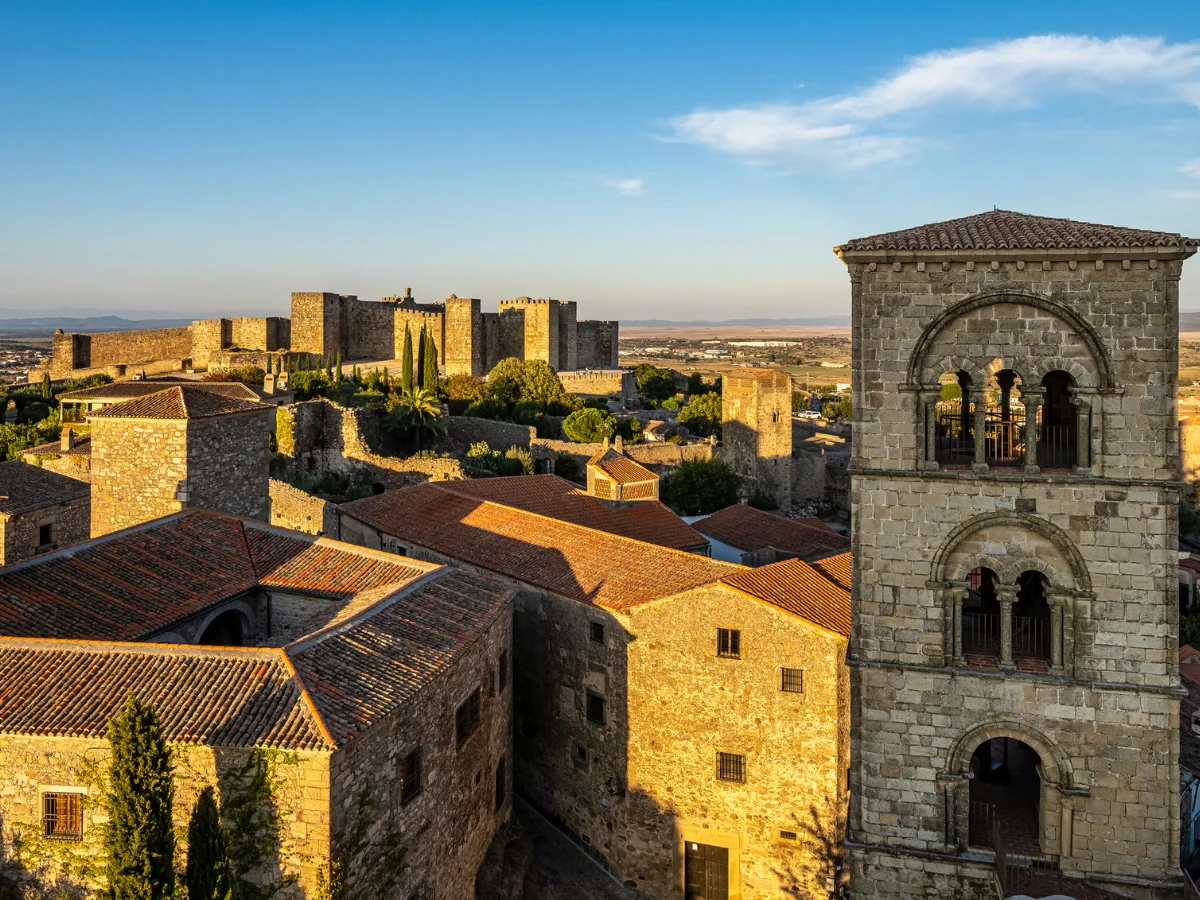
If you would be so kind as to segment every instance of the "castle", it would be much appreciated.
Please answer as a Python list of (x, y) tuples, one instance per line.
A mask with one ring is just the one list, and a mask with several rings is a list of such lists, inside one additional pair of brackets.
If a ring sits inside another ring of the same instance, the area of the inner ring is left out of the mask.
[(407, 289), (403, 296), (386, 297), (376, 302), (328, 292), (292, 292), (290, 317), (237, 317), (195, 321), (189, 326), (138, 331), (85, 334), (55, 333), (48, 370), (53, 380), (104, 373), (121, 378), (131, 366), (153, 375), (186, 367), (217, 368), (266, 363), (268, 354), (299, 353), (334, 356), (340, 353), (344, 360), (389, 360), (402, 356), (406, 325), (416, 337), (423, 327), (432, 335), (444, 374), (482, 376), (504, 357), (544, 361), (558, 371), (618, 368), (618, 322), (578, 320), (576, 302), (522, 297), (500, 302), (498, 313), (483, 313), (480, 299), (451, 296), (442, 303), (418, 303)]

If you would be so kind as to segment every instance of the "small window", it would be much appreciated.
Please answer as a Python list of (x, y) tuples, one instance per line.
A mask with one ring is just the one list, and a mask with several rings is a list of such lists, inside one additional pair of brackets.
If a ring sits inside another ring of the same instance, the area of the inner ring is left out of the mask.
[(602, 725), (605, 724), (605, 698), (590, 691), (587, 694), (587, 718), (593, 723)]
[(508, 651), (504, 650), (499, 654), (498, 671), (498, 691), (503, 694), (508, 682), (508, 674), (509, 668)]
[(740, 783), (745, 783), (745, 755), (717, 752), (717, 778), (722, 781)]
[(420, 748), (412, 751), (403, 758), (400, 768), (401, 794), (402, 805), (406, 805), (416, 798), (422, 791), (422, 774)]
[(720, 628), (717, 631), (717, 656), (725, 658), (741, 658), (740, 631)]
[(53, 523), (48, 523), (39, 526), (39, 547), (43, 547), (54, 543), (54, 528)]
[(43, 793), (43, 833), (45, 837), (57, 840), (80, 840), (82, 836), (82, 817), (81, 794), (66, 792)]
[(459, 706), (456, 711), (456, 733), (457, 743), (460, 748), (478, 728), (480, 723), (480, 714), (481, 694), (479, 689), (475, 689)]
[(581, 745), (577, 745), (575, 757), (578, 762), (586, 763), (587, 759), (587, 753), (586, 748)]
[(803, 670), (792, 668), (782, 668), (781, 691), (788, 692), (803, 693)]
[(495, 697), (496, 693), (496, 675), (494, 670), (489, 670), (488, 675), (488, 698)]
[(506, 796), (506, 784), (505, 757), (501, 756), (497, 764), (495, 778), (495, 809), (498, 811), (503, 807)]
[(780, 830), (780, 839), (791, 841), (796, 841), (798, 837), (797, 832), (788, 830)]
[(593, 642), (603, 644), (604, 642), (604, 627), (603, 623), (593, 622), (590, 625), (590, 640)]

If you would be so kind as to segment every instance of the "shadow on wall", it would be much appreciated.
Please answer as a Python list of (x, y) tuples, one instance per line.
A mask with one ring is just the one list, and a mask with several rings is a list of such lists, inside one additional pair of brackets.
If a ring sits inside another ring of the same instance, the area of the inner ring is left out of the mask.
[(735, 471), (742, 480), (741, 490), (750, 495), (757, 491), (763, 491), (784, 506), (790, 507), (792, 476), (791, 447), (786, 448), (788, 452), (764, 453), (758, 430), (744, 423), (733, 420), (728, 420), (723, 423), (719, 454)]

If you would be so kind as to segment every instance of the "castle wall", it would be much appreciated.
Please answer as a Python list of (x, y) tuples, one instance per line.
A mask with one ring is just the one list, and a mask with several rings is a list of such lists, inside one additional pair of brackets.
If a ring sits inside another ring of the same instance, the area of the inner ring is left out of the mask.
[(565, 301), (558, 304), (559, 321), (559, 334), (558, 341), (559, 347), (558, 362), (553, 364), (555, 369), (560, 372), (571, 371), (575, 370), (578, 366), (577, 304), (573, 301)]
[(293, 292), (291, 300), (291, 351), (335, 356), (341, 348), (341, 295), (325, 292)]
[(759, 488), (774, 497), (785, 511), (791, 507), (792, 459), (791, 381), (787, 373), (772, 370), (724, 376), (722, 393), (723, 413), (722, 435), (720, 455), (743, 480), (743, 487), (749, 493)]
[(559, 364), (560, 328), (559, 301), (521, 297), (513, 300), (499, 302), (499, 308), (502, 319), (506, 311), (519, 310), (523, 312), (524, 335), (521, 343), (522, 351), (515, 356), (527, 360), (541, 360), (557, 368)]
[(619, 322), (613, 321), (579, 320), (577, 324), (577, 368), (582, 369), (598, 368), (603, 369), (619, 368), (618, 344), (619, 340)]
[(638, 397), (636, 379), (631, 370), (613, 369), (583, 369), (574, 371), (559, 371), (559, 378), (568, 393), (584, 396), (617, 397), (624, 403), (630, 403)]
[(54, 335), (49, 373), (53, 379), (73, 377), (76, 369), (101, 369), (116, 365), (133, 365), (161, 360), (180, 360), (192, 356), (192, 341), (190, 327), (174, 327), (139, 331)]
[(480, 299), (473, 298), (458, 298), (452, 295), (446, 302), (444, 324), (444, 350), (442, 359), (446, 375), (465, 374), (481, 378), (485, 373), (486, 349), (484, 345), (484, 330)]
[(362, 359), (387, 359), (394, 358), (396, 330), (403, 332), (403, 326), (398, 320), (396, 304), (376, 302), (364, 302), (351, 298), (341, 298), (343, 327), (339, 331), (340, 338), (337, 342), (337, 350), (343, 353), (343, 360)]
[(194, 366), (200, 368), (208, 368), (221, 353), (232, 341), (232, 319), (194, 320), (190, 327), (192, 347), (191, 356)]
[(439, 369), (445, 372), (445, 345), (446, 314), (442, 311), (410, 310), (398, 307), (395, 311), (395, 331), (390, 352), (395, 353), (393, 358), (401, 359), (403, 354), (403, 342), (405, 323), (409, 325), (412, 335), (414, 368), (420, 359), (419, 346), (420, 333), (423, 326), (432, 333), (437, 350)]
[(290, 335), (288, 326), (291, 322), (285, 317), (236, 317), (225, 321), (230, 322), (230, 333), (222, 347), (234, 347), (245, 350), (277, 351), (288, 347)]

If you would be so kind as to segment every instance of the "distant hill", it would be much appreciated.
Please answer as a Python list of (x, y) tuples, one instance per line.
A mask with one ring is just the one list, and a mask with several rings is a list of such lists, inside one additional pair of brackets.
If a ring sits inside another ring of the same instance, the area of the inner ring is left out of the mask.
[(83, 333), (140, 330), (191, 325), (192, 319), (128, 319), (113, 315), (88, 317), (72, 317), (52, 316), (0, 319), (0, 333), (34, 337), (52, 335), (59, 327), (65, 332)]
[(1200, 331), (1200, 311), (1192, 310), (1194, 311), (1180, 311), (1179, 316), (1179, 331)]
[(813, 318), (753, 318), (720, 320), (669, 320), (661, 319), (639, 320), (621, 320), (621, 325), (632, 327), (699, 327), (710, 326), (717, 327), (744, 326), (761, 327), (784, 326), (849, 326), (851, 322), (850, 316), (832, 316)]

